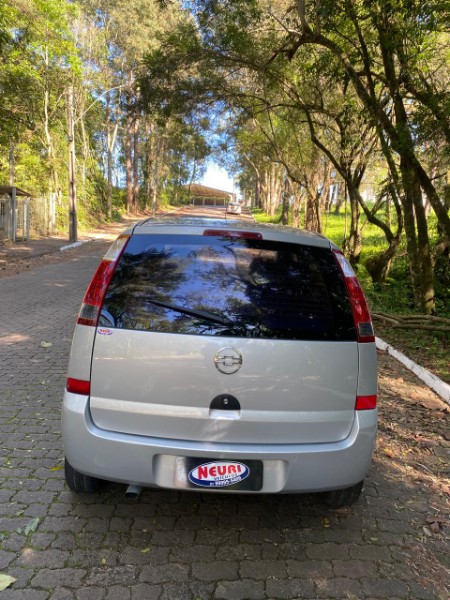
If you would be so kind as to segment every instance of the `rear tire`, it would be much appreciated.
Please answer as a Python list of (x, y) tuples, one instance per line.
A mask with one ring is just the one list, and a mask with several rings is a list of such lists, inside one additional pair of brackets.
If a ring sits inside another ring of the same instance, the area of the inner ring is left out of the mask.
[(95, 493), (101, 491), (107, 483), (105, 481), (97, 478), (82, 474), (72, 467), (66, 457), (64, 466), (66, 483), (72, 491), (80, 493)]
[(351, 505), (358, 500), (361, 494), (363, 488), (364, 480), (363, 480), (351, 487), (339, 490), (335, 490), (327, 492), (326, 496), (325, 501), (329, 506), (333, 508), (337, 508)]

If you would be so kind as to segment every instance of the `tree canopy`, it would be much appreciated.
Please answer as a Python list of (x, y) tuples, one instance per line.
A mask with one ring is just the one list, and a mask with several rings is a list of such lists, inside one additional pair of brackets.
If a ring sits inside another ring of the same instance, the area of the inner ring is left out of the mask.
[[(230, 1), (200, 0), (191, 3), (194, 20), (166, 37), (160, 47), (147, 57), (147, 72), (141, 85), (148, 105), (179, 107), (185, 97), (189, 99), (185, 110), (221, 104), (229, 122), (241, 178), (255, 202), (271, 214), (282, 204), (283, 220), (321, 231), (321, 214), (330, 208), (331, 195), (342, 193), (349, 202), (351, 223), (344, 244), (353, 264), (358, 267), (361, 249), (361, 214), (383, 232), (387, 245), (365, 263), (375, 283), (384, 280), (404, 238), (408, 257), (415, 304), (426, 313), (436, 311), (436, 266), (444, 261), (448, 286), (448, 259), (450, 232), (448, 170), (448, 130), (450, 122), (448, 1), (418, 2), (414, 0), (262, 1)], [(298, 222), (304, 203), (303, 222)]]
[[(81, 218), (111, 218), (120, 211), (157, 210), (161, 203), (184, 201), (187, 187), (199, 178), (210, 155), (231, 171), (246, 201), (282, 222), (323, 233), (329, 214), (345, 214), (344, 249), (356, 269), (366, 268), (375, 286), (386, 282), (399, 255), (407, 257), (413, 302), (420, 311), (432, 314), (450, 298), (450, 195), (449, 174), (450, 108), (450, 62), (449, 0), (201, 0), (189, 1), (131, 0), (125, 4), (116, 0), (5, 0), (0, 17), (0, 168), (4, 184), (13, 181), (37, 194), (55, 197), (62, 225), (67, 221), (68, 139), (76, 156), (74, 170)], [(365, 222), (379, 231), (381, 240), (370, 256), (363, 253)]]

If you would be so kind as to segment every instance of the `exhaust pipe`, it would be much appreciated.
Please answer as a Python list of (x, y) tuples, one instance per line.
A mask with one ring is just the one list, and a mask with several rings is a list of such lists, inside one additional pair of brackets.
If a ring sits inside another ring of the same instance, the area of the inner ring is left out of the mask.
[(125, 496), (128, 498), (135, 499), (139, 496), (142, 490), (141, 486), (130, 484), (127, 488), (125, 492)]

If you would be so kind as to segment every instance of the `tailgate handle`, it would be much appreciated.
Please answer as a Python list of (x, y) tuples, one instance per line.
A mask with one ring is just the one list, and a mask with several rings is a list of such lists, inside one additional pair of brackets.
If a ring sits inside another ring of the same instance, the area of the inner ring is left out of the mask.
[(236, 419), (240, 418), (240, 414), (241, 408), (238, 400), (234, 396), (227, 394), (222, 394), (215, 397), (212, 401), (210, 407), (210, 416), (214, 418), (231, 419)]

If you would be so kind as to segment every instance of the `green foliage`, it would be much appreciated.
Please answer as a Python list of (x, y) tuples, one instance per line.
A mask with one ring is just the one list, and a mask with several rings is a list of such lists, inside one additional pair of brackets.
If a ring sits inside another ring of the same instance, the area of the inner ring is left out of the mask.
[(262, 223), (266, 223), (279, 224), (281, 221), (281, 209), (278, 209), (275, 215), (272, 216), (268, 214), (261, 209), (257, 208), (252, 208), (251, 212), (256, 221)]
[[(165, 119), (143, 115), (136, 78), (141, 67), (143, 55), (158, 48), (160, 35), (189, 20), (177, 3), (154, 0), (131, 0), (125, 4), (117, 0), (29, 0), (4, 0), (0, 14), (0, 91), (2, 98), (0, 105), (0, 183), (8, 183), (10, 171), (10, 151), (13, 147), (14, 182), (36, 196), (56, 195), (58, 211), (57, 225), (65, 231), (68, 227), (68, 127), (67, 100), (69, 88), (74, 90), (74, 111), (78, 218), (81, 226), (88, 226), (95, 220), (104, 220), (108, 207), (108, 154), (110, 158), (110, 173), (121, 185), (124, 180), (126, 124), (130, 114), (139, 121), (136, 162), (138, 166), (136, 186), (140, 188), (139, 196), (142, 207), (148, 204), (148, 181), (154, 177), (156, 161), (160, 162), (159, 175), (154, 183), (158, 193), (163, 188), (167, 196), (191, 178), (193, 171), (201, 172), (202, 162), (210, 150), (203, 132), (206, 122), (188, 122), (180, 115), (167, 128)], [(112, 218), (119, 218), (125, 207), (125, 193), (112, 182)]]
[[(385, 239), (380, 229), (367, 222), (363, 225), (362, 232), (363, 244), (360, 264), (358, 270), (358, 275), (371, 306), (372, 310), (387, 313), (407, 314), (414, 310), (414, 300), (409, 271), (409, 265), (404, 241), (397, 256), (394, 260), (386, 283), (374, 285), (364, 265), (368, 258), (377, 254), (385, 248)], [(342, 248), (346, 229), (346, 220), (348, 228), (349, 214), (331, 212), (324, 220), (324, 235), (333, 241), (338, 247)], [(441, 268), (446, 272), (442, 274), (442, 283), (437, 285), (438, 297), (438, 315), (450, 317), (450, 291), (448, 275), (449, 262), (447, 257), (442, 257)], [(272, 223), (281, 223), (281, 209), (272, 217), (260, 209), (252, 209), (252, 214), (257, 222)], [(435, 217), (430, 215), (430, 229), (434, 230)]]

